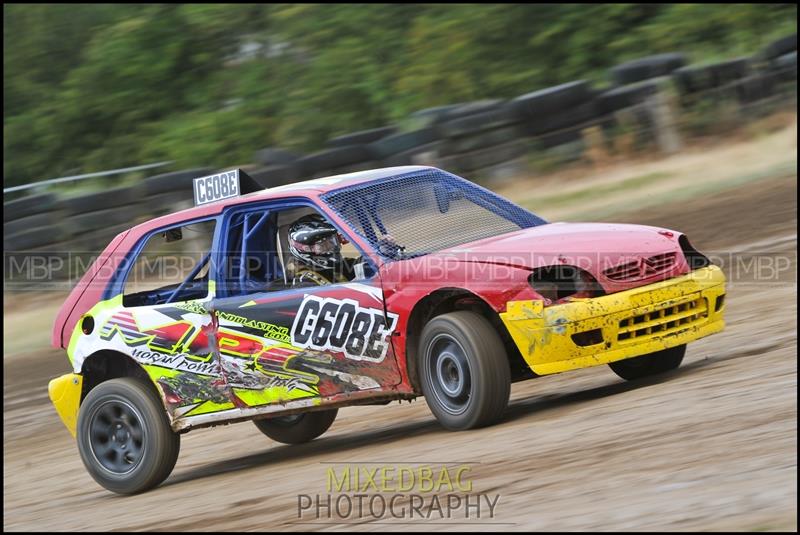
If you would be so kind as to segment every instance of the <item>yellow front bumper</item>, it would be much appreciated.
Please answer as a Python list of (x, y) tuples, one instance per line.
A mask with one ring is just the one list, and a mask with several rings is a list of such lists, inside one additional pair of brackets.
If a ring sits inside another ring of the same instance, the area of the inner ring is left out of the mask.
[(74, 438), (76, 434), (77, 419), (81, 399), (82, 387), (82, 375), (69, 373), (61, 376), (50, 381), (48, 386), (49, 396), (57, 412), (65, 425)]
[(680, 277), (596, 298), (576, 299), (564, 304), (544, 307), (542, 301), (514, 301), (508, 303), (506, 312), (499, 314), (526, 362), (536, 374), (543, 375), (603, 364), (646, 354), (687, 343), (723, 329), (725, 276), (718, 266), (709, 266)]

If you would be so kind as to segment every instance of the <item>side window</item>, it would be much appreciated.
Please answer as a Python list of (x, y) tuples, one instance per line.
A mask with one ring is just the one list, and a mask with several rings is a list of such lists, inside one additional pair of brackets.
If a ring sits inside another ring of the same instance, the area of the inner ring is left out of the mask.
[(228, 248), (223, 277), (226, 282), (227, 295), (232, 296), (338, 283), (371, 278), (374, 274), (371, 264), (363, 259), (360, 252), (316, 209), (309, 206), (289, 209), (256, 211), (236, 214), (231, 218), (228, 230)]
[(208, 295), (211, 250), (214, 235), (215, 221), (209, 220), (163, 230), (150, 235), (128, 274), (125, 283), (123, 293), (123, 305), (127, 307), (153, 305), (184, 301), (202, 298)]

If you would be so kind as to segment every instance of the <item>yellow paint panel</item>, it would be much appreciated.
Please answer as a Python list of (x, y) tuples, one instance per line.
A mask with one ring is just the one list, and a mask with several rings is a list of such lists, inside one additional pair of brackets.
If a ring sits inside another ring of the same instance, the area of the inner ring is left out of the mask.
[(255, 406), (267, 404), (281, 403), (288, 401), (316, 396), (316, 394), (298, 389), (289, 390), (284, 387), (278, 386), (262, 390), (233, 389), (234, 393), (249, 406)]
[[(542, 301), (517, 301), (508, 303), (506, 313), (499, 314), (525, 360), (534, 372), (541, 375), (555, 373), (602, 364), (642, 355), (683, 344), (722, 330), (724, 306), (716, 311), (717, 298), (725, 294), (725, 278), (720, 268), (712, 266), (696, 270), (684, 276), (597, 298), (577, 299), (567, 303), (544, 308)], [(593, 332), (590, 345), (584, 337)]]
[(82, 388), (82, 376), (77, 374), (70, 373), (54, 379), (49, 382), (48, 388), (49, 396), (57, 412), (70, 433), (75, 439), (78, 414), (80, 404)]
[(197, 408), (193, 409), (181, 417), (192, 416), (216, 412), (233, 409), (235, 406), (232, 402), (220, 403), (216, 403), (211, 401), (207, 401), (200, 404)]

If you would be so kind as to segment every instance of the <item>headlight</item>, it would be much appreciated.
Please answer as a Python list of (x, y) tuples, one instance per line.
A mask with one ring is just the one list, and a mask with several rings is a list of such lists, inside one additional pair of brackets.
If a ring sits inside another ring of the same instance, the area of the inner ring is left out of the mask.
[(584, 298), (591, 297), (596, 297), (604, 294), (604, 290), (588, 272), (575, 266), (565, 265), (556, 265), (535, 269), (529, 277), (529, 283), (534, 291), (552, 302), (556, 302), (568, 297)]

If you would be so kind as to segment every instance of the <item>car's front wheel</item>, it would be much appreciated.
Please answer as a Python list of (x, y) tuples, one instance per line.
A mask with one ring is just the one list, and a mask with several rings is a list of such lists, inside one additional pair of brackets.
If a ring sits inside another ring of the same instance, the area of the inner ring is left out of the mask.
[(328, 409), (330, 410), (317, 411), (293, 415), (254, 420), (255, 426), (264, 434), (273, 440), (286, 444), (301, 444), (312, 440), (320, 436), (330, 428), (338, 413), (338, 409)]
[(172, 431), (163, 407), (152, 387), (141, 380), (133, 378), (119, 378), (103, 382), (88, 393), (80, 408), (77, 425), (77, 440), (80, 456), (89, 473), (100, 485), (113, 492), (124, 494), (132, 494), (144, 491), (156, 486), (168, 477), (175, 465), (180, 449), (180, 436)]
[(418, 355), (418, 370), (422, 390), (429, 408), (444, 427), (453, 430), (463, 430), (492, 424), (500, 418), (507, 406), (510, 394), (510, 369), (503, 342), (491, 323), (479, 314), (469, 311), (457, 311), (438, 316), (429, 322), (422, 331)]
[(617, 375), (626, 380), (634, 380), (666, 372), (675, 369), (679, 367), (684, 357), (686, 349), (686, 343), (685, 344), (633, 358), (610, 363), (609, 366)]

